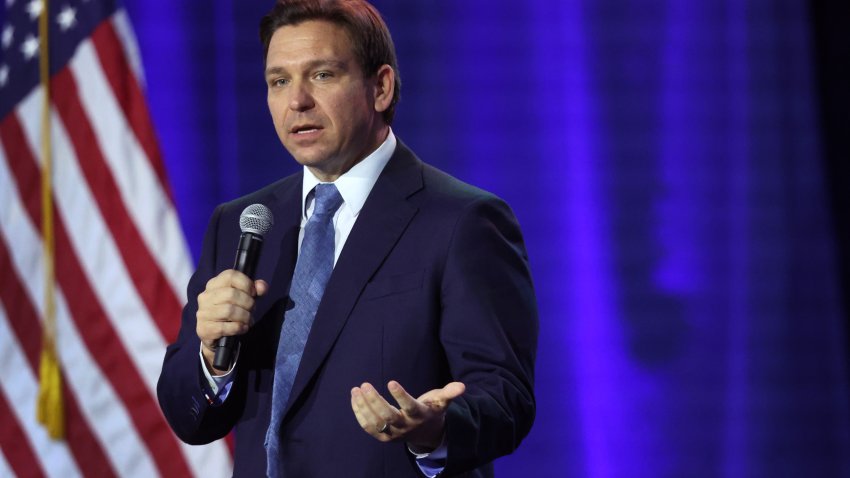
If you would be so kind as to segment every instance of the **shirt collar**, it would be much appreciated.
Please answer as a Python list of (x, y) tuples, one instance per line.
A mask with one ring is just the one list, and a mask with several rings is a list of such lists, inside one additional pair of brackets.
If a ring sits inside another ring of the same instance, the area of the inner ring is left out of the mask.
[[(385, 166), (396, 149), (397, 141), (390, 127), (387, 137), (379, 147), (365, 158), (356, 164), (334, 182), (344, 202), (344, 207), (350, 208), (353, 216), (357, 216), (362, 208), (371, 190)], [(309, 204), (308, 197), (318, 183), (322, 182), (304, 165), (302, 185), (302, 219), (307, 220), (306, 213)]]

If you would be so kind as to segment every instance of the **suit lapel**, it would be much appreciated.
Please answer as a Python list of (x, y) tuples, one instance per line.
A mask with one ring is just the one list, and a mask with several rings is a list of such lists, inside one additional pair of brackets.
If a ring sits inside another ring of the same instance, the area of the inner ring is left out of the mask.
[(326, 357), (347, 320), (364, 287), (394, 246), (418, 210), (406, 200), (410, 195), (422, 188), (422, 164), (399, 140), (396, 150), (372, 190), (347, 240), (329, 281), (308, 338), (287, 406), (287, 414)]
[[(301, 217), (301, 195), (302, 173), (291, 177), (273, 192), (267, 204), (274, 214), (275, 224), (264, 239), (264, 248), (256, 277), (268, 280), (270, 287), (268, 294), (257, 301), (254, 317), (266, 320), (282, 320), (292, 276), (297, 258), (297, 246)], [(275, 363), (273, 357), (271, 363)]]

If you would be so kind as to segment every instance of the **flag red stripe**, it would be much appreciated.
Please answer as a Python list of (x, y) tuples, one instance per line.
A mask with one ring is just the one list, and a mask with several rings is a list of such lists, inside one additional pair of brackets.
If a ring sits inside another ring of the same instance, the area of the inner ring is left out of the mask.
[[(112, 327), (78, 260), (66, 230), (62, 216), (55, 216), (56, 276), (67, 302), (73, 319), (86, 346), (122, 401), (136, 429), (150, 450), (152, 458), (163, 476), (190, 476), (190, 472), (176, 439), (170, 431), (159, 410), (156, 402), (145, 387), (142, 379)], [(25, 155), (20, 156), (9, 164), (17, 183), (24, 183), (39, 174), (36, 161), (31, 152), (27, 151)], [(31, 218), (35, 217), (35, 211), (28, 208), (35, 202), (25, 200)]]
[(20, 281), (8, 254), (5, 240), (0, 236), (0, 271), (4, 271), (0, 276), (0, 301), (3, 305), (11, 328), (15, 334), (34, 375), (38, 375), (42, 335), (42, 328), (36, 311)]
[[(43, 331), (38, 315), (13, 267), (5, 241), (0, 237), (0, 271), (4, 271), (0, 276), (0, 300), (4, 305), (9, 324), (22, 348), (33, 374), (37, 377), (39, 369), (39, 355)], [(84, 476), (113, 476), (117, 475), (100, 444), (97, 440), (79, 407), (74, 392), (69, 388), (67, 375), (62, 371), (63, 395), (65, 400), (67, 443), (78, 467)]]
[[(14, 113), (6, 116), (0, 123), (0, 139), (2, 143), (10, 170), (14, 168), (15, 164), (27, 160), (34, 160), (27, 144), (23, 130), (17, 117)], [(15, 182), (25, 209), (29, 212), (32, 221), (39, 229), (41, 226), (40, 173), (36, 173), (25, 177), (17, 177)]]
[(122, 43), (113, 26), (112, 22), (104, 22), (95, 29), (91, 37), (101, 65), (113, 92), (125, 115), (129, 124), (146, 155), (164, 190), (173, 204), (173, 197), (160, 151), (143, 92), (132, 71), (122, 48)]
[(95, 200), (119, 250), (137, 290), (148, 310), (153, 321), (167, 341), (174, 340), (180, 323), (176, 318), (180, 316), (182, 306), (164, 274), (157, 264), (125, 207), (118, 187), (99, 148), (97, 138), (78, 95), (78, 89), (70, 68), (66, 67), (55, 74), (51, 81), (52, 91), (61, 92), (52, 99), (67, 130), (80, 165)]
[(0, 288), (0, 299), (6, 311), (7, 319), (30, 365), (34, 375), (38, 374), (39, 353), (41, 348), (42, 334), (42, 328), (37, 314), (21, 284), (11, 262), (6, 249), (5, 241), (0, 236)]
[(10, 407), (4, 394), (0, 392), (0, 448), (13, 472), (20, 478), (33, 477), (43, 477), (45, 474), (40, 462), (37, 458), (29, 441), (15, 415)]

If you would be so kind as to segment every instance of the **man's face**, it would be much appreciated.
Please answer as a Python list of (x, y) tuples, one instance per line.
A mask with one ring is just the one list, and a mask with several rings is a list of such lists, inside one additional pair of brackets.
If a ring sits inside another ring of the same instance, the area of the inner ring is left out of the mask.
[(380, 112), (385, 108), (375, 99), (383, 93), (378, 75), (365, 75), (354, 53), (352, 44), (344, 28), (325, 21), (307, 21), (297, 25), (280, 27), (272, 36), (268, 50), (265, 73), (268, 90), (268, 104), (278, 136), (288, 151), (300, 164), (310, 167), (317, 175), (338, 176), (375, 149), (383, 138), (375, 144), (379, 133), (385, 127)]

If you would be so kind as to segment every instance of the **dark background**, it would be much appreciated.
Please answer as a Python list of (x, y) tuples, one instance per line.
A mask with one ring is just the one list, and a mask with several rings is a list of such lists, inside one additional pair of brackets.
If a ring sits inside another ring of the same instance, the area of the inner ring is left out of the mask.
[[(501, 477), (850, 476), (850, 443), (847, 352), (848, 244), (850, 101), (850, 25), (846, 3), (751, 0), (524, 1), (376, 1), (395, 38), (403, 84), (394, 132), (426, 161), (506, 199), (513, 206), (525, 233), (540, 303), (541, 331), (537, 370), (538, 419), (522, 448), (496, 465)], [(197, 258), (204, 227), (215, 205), (258, 188), (298, 169), (277, 140), (266, 106), (257, 23), (272, 2), (252, 0), (206, 2), (133, 0), (125, 2), (138, 38), (146, 73), (148, 96), (190, 249)]]

